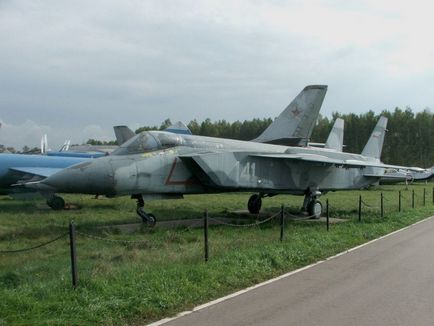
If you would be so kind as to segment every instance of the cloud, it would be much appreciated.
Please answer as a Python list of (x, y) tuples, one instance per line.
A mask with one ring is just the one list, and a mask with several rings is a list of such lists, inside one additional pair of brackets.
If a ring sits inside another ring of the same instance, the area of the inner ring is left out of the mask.
[(283, 1), (242, 0), (238, 1), (116, 1), (112, 0), (61, 2), (57, 1), (31, 2), (15, 0), (0, 2), (0, 117), (9, 124), (19, 126), (29, 120), (40, 126), (47, 126), (61, 141), (72, 136), (85, 140), (85, 126), (99, 126), (92, 135), (111, 136), (111, 127), (118, 124), (137, 125), (158, 125), (165, 119), (188, 121), (207, 118), (233, 120), (276, 116), (306, 84), (329, 84), (329, 90), (321, 112), (325, 115), (337, 110), (361, 113), (369, 109), (377, 111), (410, 105), (416, 110), (434, 106), (432, 93), (428, 86), (434, 83), (434, 43), (429, 41), (434, 22), (431, 18), (431, 3), (427, 1), (353, 1), (349, 0)]

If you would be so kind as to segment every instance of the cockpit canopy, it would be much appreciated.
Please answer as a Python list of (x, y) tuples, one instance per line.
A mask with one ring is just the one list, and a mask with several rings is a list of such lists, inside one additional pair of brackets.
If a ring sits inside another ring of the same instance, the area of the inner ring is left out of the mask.
[(154, 131), (144, 131), (130, 139), (113, 152), (112, 155), (120, 155), (137, 154), (149, 152), (173, 147), (180, 146), (184, 143), (183, 138), (179, 135), (168, 132)]

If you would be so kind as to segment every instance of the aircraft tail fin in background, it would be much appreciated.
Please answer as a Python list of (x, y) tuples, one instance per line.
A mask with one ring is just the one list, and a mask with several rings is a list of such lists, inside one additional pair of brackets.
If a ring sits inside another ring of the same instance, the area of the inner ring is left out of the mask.
[(47, 134), (44, 134), (41, 139), (41, 149), (40, 147), (41, 154), (46, 154), (48, 150), (48, 143)]
[(59, 152), (63, 152), (68, 151), (70, 146), (71, 140), (66, 140), (60, 149)]
[(135, 136), (135, 133), (130, 129), (126, 126), (113, 126), (117, 142), (119, 146), (121, 145), (130, 139)]
[(190, 129), (183, 123), (180, 121), (179, 121), (174, 124), (166, 128), (164, 131), (170, 132), (178, 134), (184, 134), (191, 135), (192, 133)]
[(310, 137), (317, 118), (327, 90), (327, 85), (311, 85), (305, 87), (289, 105), (285, 109), (260, 136), (252, 140), (256, 142), (302, 146), (306, 146)]
[(375, 158), (380, 159), (385, 136), (388, 119), (383, 116), (381, 116), (374, 129), (370, 137), (361, 154), (361, 155)]
[(324, 148), (333, 149), (342, 152), (343, 148), (344, 128), (344, 120), (340, 118), (337, 118), (329, 135), (325, 144)]

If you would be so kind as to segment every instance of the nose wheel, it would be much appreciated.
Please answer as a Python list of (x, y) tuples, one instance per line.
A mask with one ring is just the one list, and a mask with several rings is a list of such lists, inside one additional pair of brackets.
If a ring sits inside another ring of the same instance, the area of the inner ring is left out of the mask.
[(143, 222), (152, 227), (154, 227), (156, 223), (156, 219), (154, 215), (150, 213), (146, 213), (143, 209), (143, 207), (138, 207), (136, 210), (137, 213), (142, 220)]
[(137, 200), (137, 205), (136, 212), (145, 224), (149, 225), (150, 227), (154, 227), (157, 221), (155, 216), (154, 215), (150, 213), (146, 213), (144, 209), (144, 200), (142, 196), (143, 195), (133, 195), (132, 198)]

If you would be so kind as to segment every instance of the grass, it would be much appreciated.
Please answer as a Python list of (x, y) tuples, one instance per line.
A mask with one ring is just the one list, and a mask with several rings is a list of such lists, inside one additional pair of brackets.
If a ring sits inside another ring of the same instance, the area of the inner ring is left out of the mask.
[[(56, 212), (46, 209), (42, 200), (22, 201), (0, 198), (0, 250), (16, 249), (35, 245), (53, 238), (66, 231), (69, 220), (74, 220), (78, 227), (77, 244), (79, 285), (74, 291), (71, 287), (69, 247), (67, 237), (40, 249), (16, 254), (0, 254), (0, 325), (52, 325), (63, 324), (140, 325), (178, 312), (327, 257), (403, 227), (433, 214), (432, 194), (433, 185), (389, 186), (367, 191), (352, 191), (332, 193), (323, 196), (322, 201), (329, 199), (331, 216), (349, 219), (344, 223), (332, 224), (330, 232), (326, 232), (324, 222), (288, 221), (285, 229), (284, 242), (279, 241), (278, 221), (251, 228), (233, 228), (222, 226), (210, 228), (210, 259), (208, 263), (203, 262), (203, 230), (181, 228), (173, 230), (144, 229), (132, 234), (121, 234), (115, 230), (97, 228), (103, 225), (134, 223), (138, 221), (134, 211), (135, 203), (127, 198), (94, 200), (87, 196), (64, 196), (68, 200), (82, 209)], [(231, 216), (230, 211), (245, 208), (249, 194), (187, 196), (184, 200), (150, 202), (146, 208), (160, 219), (201, 217), (206, 207), (212, 216)], [(277, 212), (282, 203), (293, 213), (301, 206), (302, 197), (277, 196), (264, 199), (263, 210), (271, 214)], [(380, 206), (380, 191), (385, 195), (385, 218), (380, 218), (379, 209), (364, 207), (362, 223), (357, 222), (358, 195), (362, 195), (363, 201), (371, 206)], [(403, 212), (397, 213), (399, 188), (403, 195)], [(416, 195), (416, 208), (411, 210), (411, 192), (414, 188)], [(427, 189), (426, 206), (423, 206), (423, 188)], [(137, 243), (113, 242), (104, 240), (129, 240)]]

